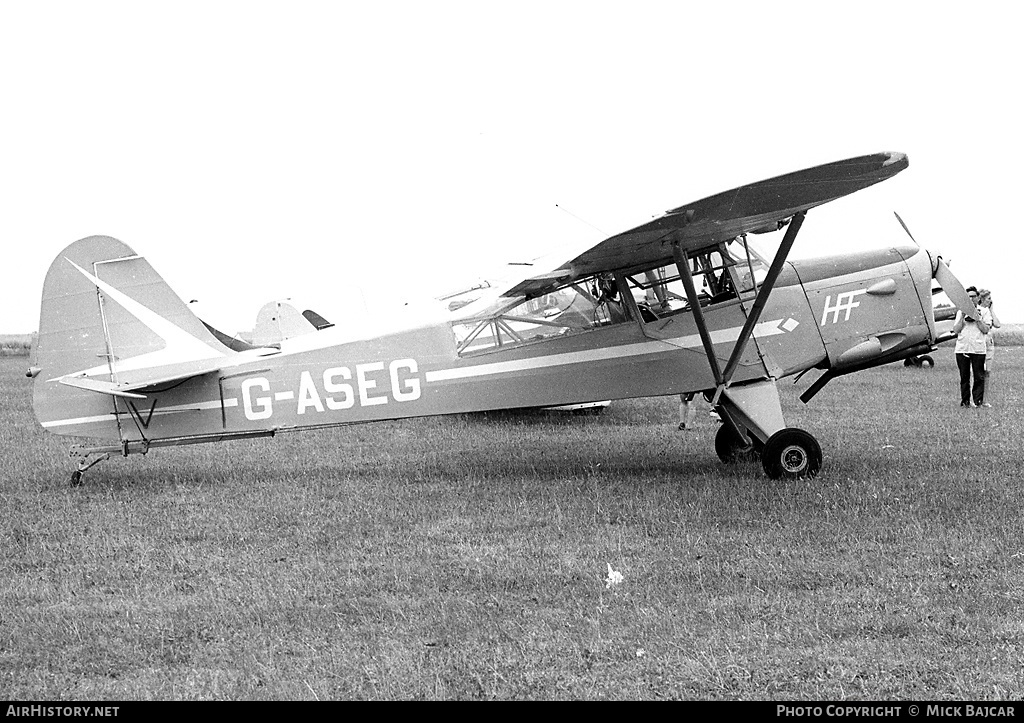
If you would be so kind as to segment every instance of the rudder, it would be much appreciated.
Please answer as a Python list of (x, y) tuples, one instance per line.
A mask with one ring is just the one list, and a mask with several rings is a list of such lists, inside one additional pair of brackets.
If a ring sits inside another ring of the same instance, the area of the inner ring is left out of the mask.
[[(165, 327), (189, 342), (189, 352), (196, 358), (230, 354), (146, 261), (123, 242), (107, 236), (92, 236), (74, 242), (58, 254), (48, 270), (43, 287), (38, 337), (33, 360), (37, 369), (33, 395), (36, 415), (45, 428), (54, 426), (54, 420), (101, 420), (74, 425), (76, 429), (52, 429), (57, 433), (118, 438), (113, 400), (104, 395), (70, 387), (51, 381), (67, 375), (82, 373), (116, 382), (117, 366), (137, 356), (159, 352), (167, 346), (166, 335), (160, 332)], [(109, 286), (111, 292), (106, 294), (90, 276)]]

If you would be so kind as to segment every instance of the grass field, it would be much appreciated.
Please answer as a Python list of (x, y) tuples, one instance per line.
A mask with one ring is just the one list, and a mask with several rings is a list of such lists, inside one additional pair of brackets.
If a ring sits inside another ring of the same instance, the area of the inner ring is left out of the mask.
[(34, 334), (0, 334), (0, 357), (13, 356), (29, 356), (33, 341)]
[[(33, 422), (24, 359), (0, 359), (2, 481), (0, 497), (0, 699), (625, 699), (1019, 699), (1024, 693), (1024, 569), (1021, 394), (1024, 348), (999, 348), (989, 410), (960, 410), (952, 349), (939, 349), (933, 370), (888, 366), (836, 380), (806, 407), (795, 398), (809, 382), (780, 384), (789, 423), (814, 432), (826, 453), (821, 476), (811, 482), (770, 482), (755, 465), (724, 468), (713, 454), (714, 423), (702, 411), (696, 429), (678, 432), (674, 398), (615, 402), (602, 416), (495, 416), (426, 419), (289, 435), (270, 440), (155, 451), (145, 458), (112, 459), (88, 471), (85, 487), (70, 489), (67, 442), (43, 433)], [(607, 585), (608, 565), (623, 576), (619, 585)]]

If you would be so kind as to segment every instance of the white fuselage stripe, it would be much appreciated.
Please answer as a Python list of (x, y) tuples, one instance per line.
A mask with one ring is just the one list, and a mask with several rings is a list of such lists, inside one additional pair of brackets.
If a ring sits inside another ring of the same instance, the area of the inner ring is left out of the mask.
[[(238, 407), (238, 398), (223, 399), (223, 406), (220, 400), (177, 405), (153, 411), (153, 416), (183, 412), (214, 410), (224, 407)], [(41, 426), (48, 428), (62, 426), (70, 426), (111, 421), (115, 418), (112, 412), (104, 415), (100, 415), (42, 422)]]
[[(666, 352), (674, 348), (698, 348), (703, 345), (698, 333), (686, 336), (663, 339), (656, 339), (630, 344), (516, 360), (473, 365), (465, 367), (427, 371), (424, 378), (428, 382), (435, 382), (495, 375), (620, 358), (627, 358)], [(230, 407), (237, 407), (239, 402), (237, 398), (177, 405), (154, 410), (152, 415), (172, 414), (181, 412), (215, 410)], [(786, 333), (796, 328), (797, 322), (792, 319), (779, 319), (756, 324), (753, 335), (760, 338)], [(109, 414), (49, 421), (41, 423), (44, 428), (71, 426), (113, 421), (114, 413)], [(732, 342), (738, 339), (741, 327), (711, 331), (711, 341), (716, 344)], [(294, 391), (275, 392), (275, 399), (279, 401), (294, 399)]]
[[(699, 334), (692, 334), (688, 336), (655, 340), (578, 352), (572, 352), (504, 362), (499, 362), (426, 372), (425, 377), (427, 382), (443, 381), (516, 372), (571, 364), (645, 355), (668, 351), (672, 348), (698, 348), (703, 345)], [(773, 321), (761, 322), (755, 326), (754, 336), (761, 338), (785, 333), (795, 327), (786, 328), (781, 318)], [(711, 341), (716, 344), (737, 341), (742, 327), (711, 331)]]

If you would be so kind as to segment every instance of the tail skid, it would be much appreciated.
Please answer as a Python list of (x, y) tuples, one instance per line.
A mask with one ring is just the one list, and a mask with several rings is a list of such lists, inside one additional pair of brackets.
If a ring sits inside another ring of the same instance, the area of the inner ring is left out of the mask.
[(193, 436), (164, 438), (150, 441), (146, 439), (135, 441), (125, 439), (118, 445), (104, 445), (93, 447), (82, 445), (73, 445), (70, 450), (70, 455), (76, 463), (76, 469), (72, 474), (70, 482), (71, 486), (82, 485), (84, 472), (93, 466), (108, 459), (111, 454), (117, 453), (124, 457), (134, 454), (147, 454), (151, 448), (192, 445), (233, 440), (271, 437), (275, 436), (277, 430), (260, 430), (262, 431), (239, 432), (211, 435), (197, 435)]

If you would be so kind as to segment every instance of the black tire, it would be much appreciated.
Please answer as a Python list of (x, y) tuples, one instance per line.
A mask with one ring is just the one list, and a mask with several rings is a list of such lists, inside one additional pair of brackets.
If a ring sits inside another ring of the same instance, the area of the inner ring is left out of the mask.
[(83, 471), (79, 470), (75, 470), (72, 474), (70, 480), (70, 487), (76, 487), (83, 485)]
[(904, 367), (910, 367), (917, 366), (915, 357), (907, 357), (904, 361)]
[(755, 438), (750, 437), (752, 443), (745, 446), (737, 433), (729, 424), (722, 424), (716, 434), (715, 441), (715, 449), (718, 456), (723, 463), (730, 464), (750, 460), (756, 460), (763, 446)]
[(922, 367), (926, 366), (930, 368), (934, 366), (934, 361), (932, 357), (928, 355), (925, 355), (918, 357), (918, 365)]
[(822, 458), (820, 446), (815, 438), (810, 434), (797, 428), (785, 428), (772, 435), (765, 444), (761, 456), (764, 473), (772, 479), (801, 479), (814, 477), (820, 469)]

